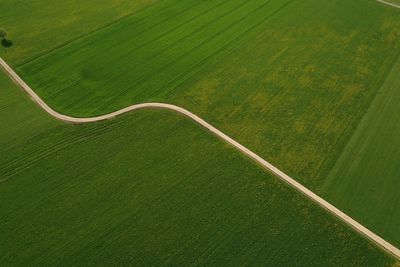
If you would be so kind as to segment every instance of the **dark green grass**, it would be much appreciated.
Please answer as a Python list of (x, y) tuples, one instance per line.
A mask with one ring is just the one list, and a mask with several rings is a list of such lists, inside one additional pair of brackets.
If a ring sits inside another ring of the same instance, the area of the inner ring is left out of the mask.
[(0, 177), (0, 261), (2, 265), (23, 266), (74, 265), (135, 265), (139, 266), (158, 265), (217, 265), (221, 266), (254, 265), (286, 266), (290, 265), (343, 266), (389, 266), (395, 263), (390, 257), (320, 208), (250, 161), (233, 149), (188, 120), (172, 112), (143, 110), (106, 122), (77, 126), (64, 124), (48, 117), (2, 74), (0, 78), (0, 121), (2, 126), (0, 132)]
[(395, 65), (380, 91), (349, 142), (329, 176), (325, 189), (328, 195), (357, 218), (361, 219), (371, 228), (375, 228), (380, 235), (392, 237), (396, 244), (400, 244), (399, 224), (400, 220), (400, 192), (399, 188), (400, 178), (400, 125), (398, 120), (400, 113), (400, 59)]

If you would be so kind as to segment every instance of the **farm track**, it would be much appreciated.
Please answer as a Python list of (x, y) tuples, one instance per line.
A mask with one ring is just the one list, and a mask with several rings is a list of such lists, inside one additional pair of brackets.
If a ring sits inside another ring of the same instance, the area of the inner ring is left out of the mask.
[(215, 135), (222, 140), (230, 144), (241, 152), (278, 177), (284, 182), (341, 220), (349, 226), (364, 236), (387, 252), (392, 255), (398, 260), (400, 260), (400, 249), (399, 249), (368, 229), (358, 222), (325, 200), (265, 160), (258, 155), (236, 141), (201, 118), (187, 110), (181, 107), (164, 103), (144, 103), (132, 105), (122, 109), (106, 114), (99, 116), (83, 118), (73, 117), (58, 113), (50, 107), (26, 84), (4, 60), (0, 57), (0, 64), (8, 76), (20, 87), (43, 109), (52, 116), (59, 120), (70, 123), (77, 124), (81, 124), (101, 121), (111, 119), (128, 112), (141, 109), (162, 109), (174, 111), (191, 119)]
[(400, 10), (400, 5), (399, 5), (392, 3), (382, 0), (375, 0), (377, 1), (384, 4), (397, 8), (399, 8)]

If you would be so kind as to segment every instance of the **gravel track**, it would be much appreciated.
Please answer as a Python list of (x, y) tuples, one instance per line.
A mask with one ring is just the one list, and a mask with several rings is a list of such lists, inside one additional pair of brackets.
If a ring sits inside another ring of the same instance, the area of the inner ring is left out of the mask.
[(398, 8), (400, 9), (400, 5), (395, 4), (393, 3), (387, 2), (383, 0), (375, 0), (377, 1), (387, 5), (389, 5), (393, 7)]

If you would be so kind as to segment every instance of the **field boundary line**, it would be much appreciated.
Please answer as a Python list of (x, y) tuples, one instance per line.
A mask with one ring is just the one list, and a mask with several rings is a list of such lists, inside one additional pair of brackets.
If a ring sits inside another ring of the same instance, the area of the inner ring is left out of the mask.
[(230, 144), (245, 155), (279, 178), (291, 187), (336, 217), (387, 252), (395, 257), (395, 259), (400, 260), (400, 249), (399, 249), (370, 230), (337, 208), (333, 205), (310, 190), (246, 147), (236, 141), (204, 120), (193, 113), (181, 107), (175, 105), (164, 103), (144, 103), (132, 105), (122, 109), (106, 114), (100, 116), (81, 118), (68, 116), (57, 112), (50, 107), (29, 87), (7, 63), (0, 57), (0, 65), (11, 79), (20, 87), (43, 109), (52, 116), (62, 121), (77, 124), (81, 124), (101, 121), (114, 118), (125, 113), (135, 110), (149, 108), (171, 110), (186, 116), (202, 126), (222, 140)]
[(399, 8), (400, 10), (400, 5), (399, 5), (392, 3), (382, 0), (375, 0), (377, 1), (384, 4), (397, 8)]

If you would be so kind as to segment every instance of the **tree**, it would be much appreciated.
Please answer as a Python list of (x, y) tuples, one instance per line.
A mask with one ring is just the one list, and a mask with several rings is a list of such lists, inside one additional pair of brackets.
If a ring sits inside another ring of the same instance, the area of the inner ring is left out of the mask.
[(7, 48), (12, 46), (14, 44), (9, 40), (7, 39), (7, 35), (6, 31), (5, 31), (1, 29), (0, 30), (0, 37), (2, 46), (3, 46)]

